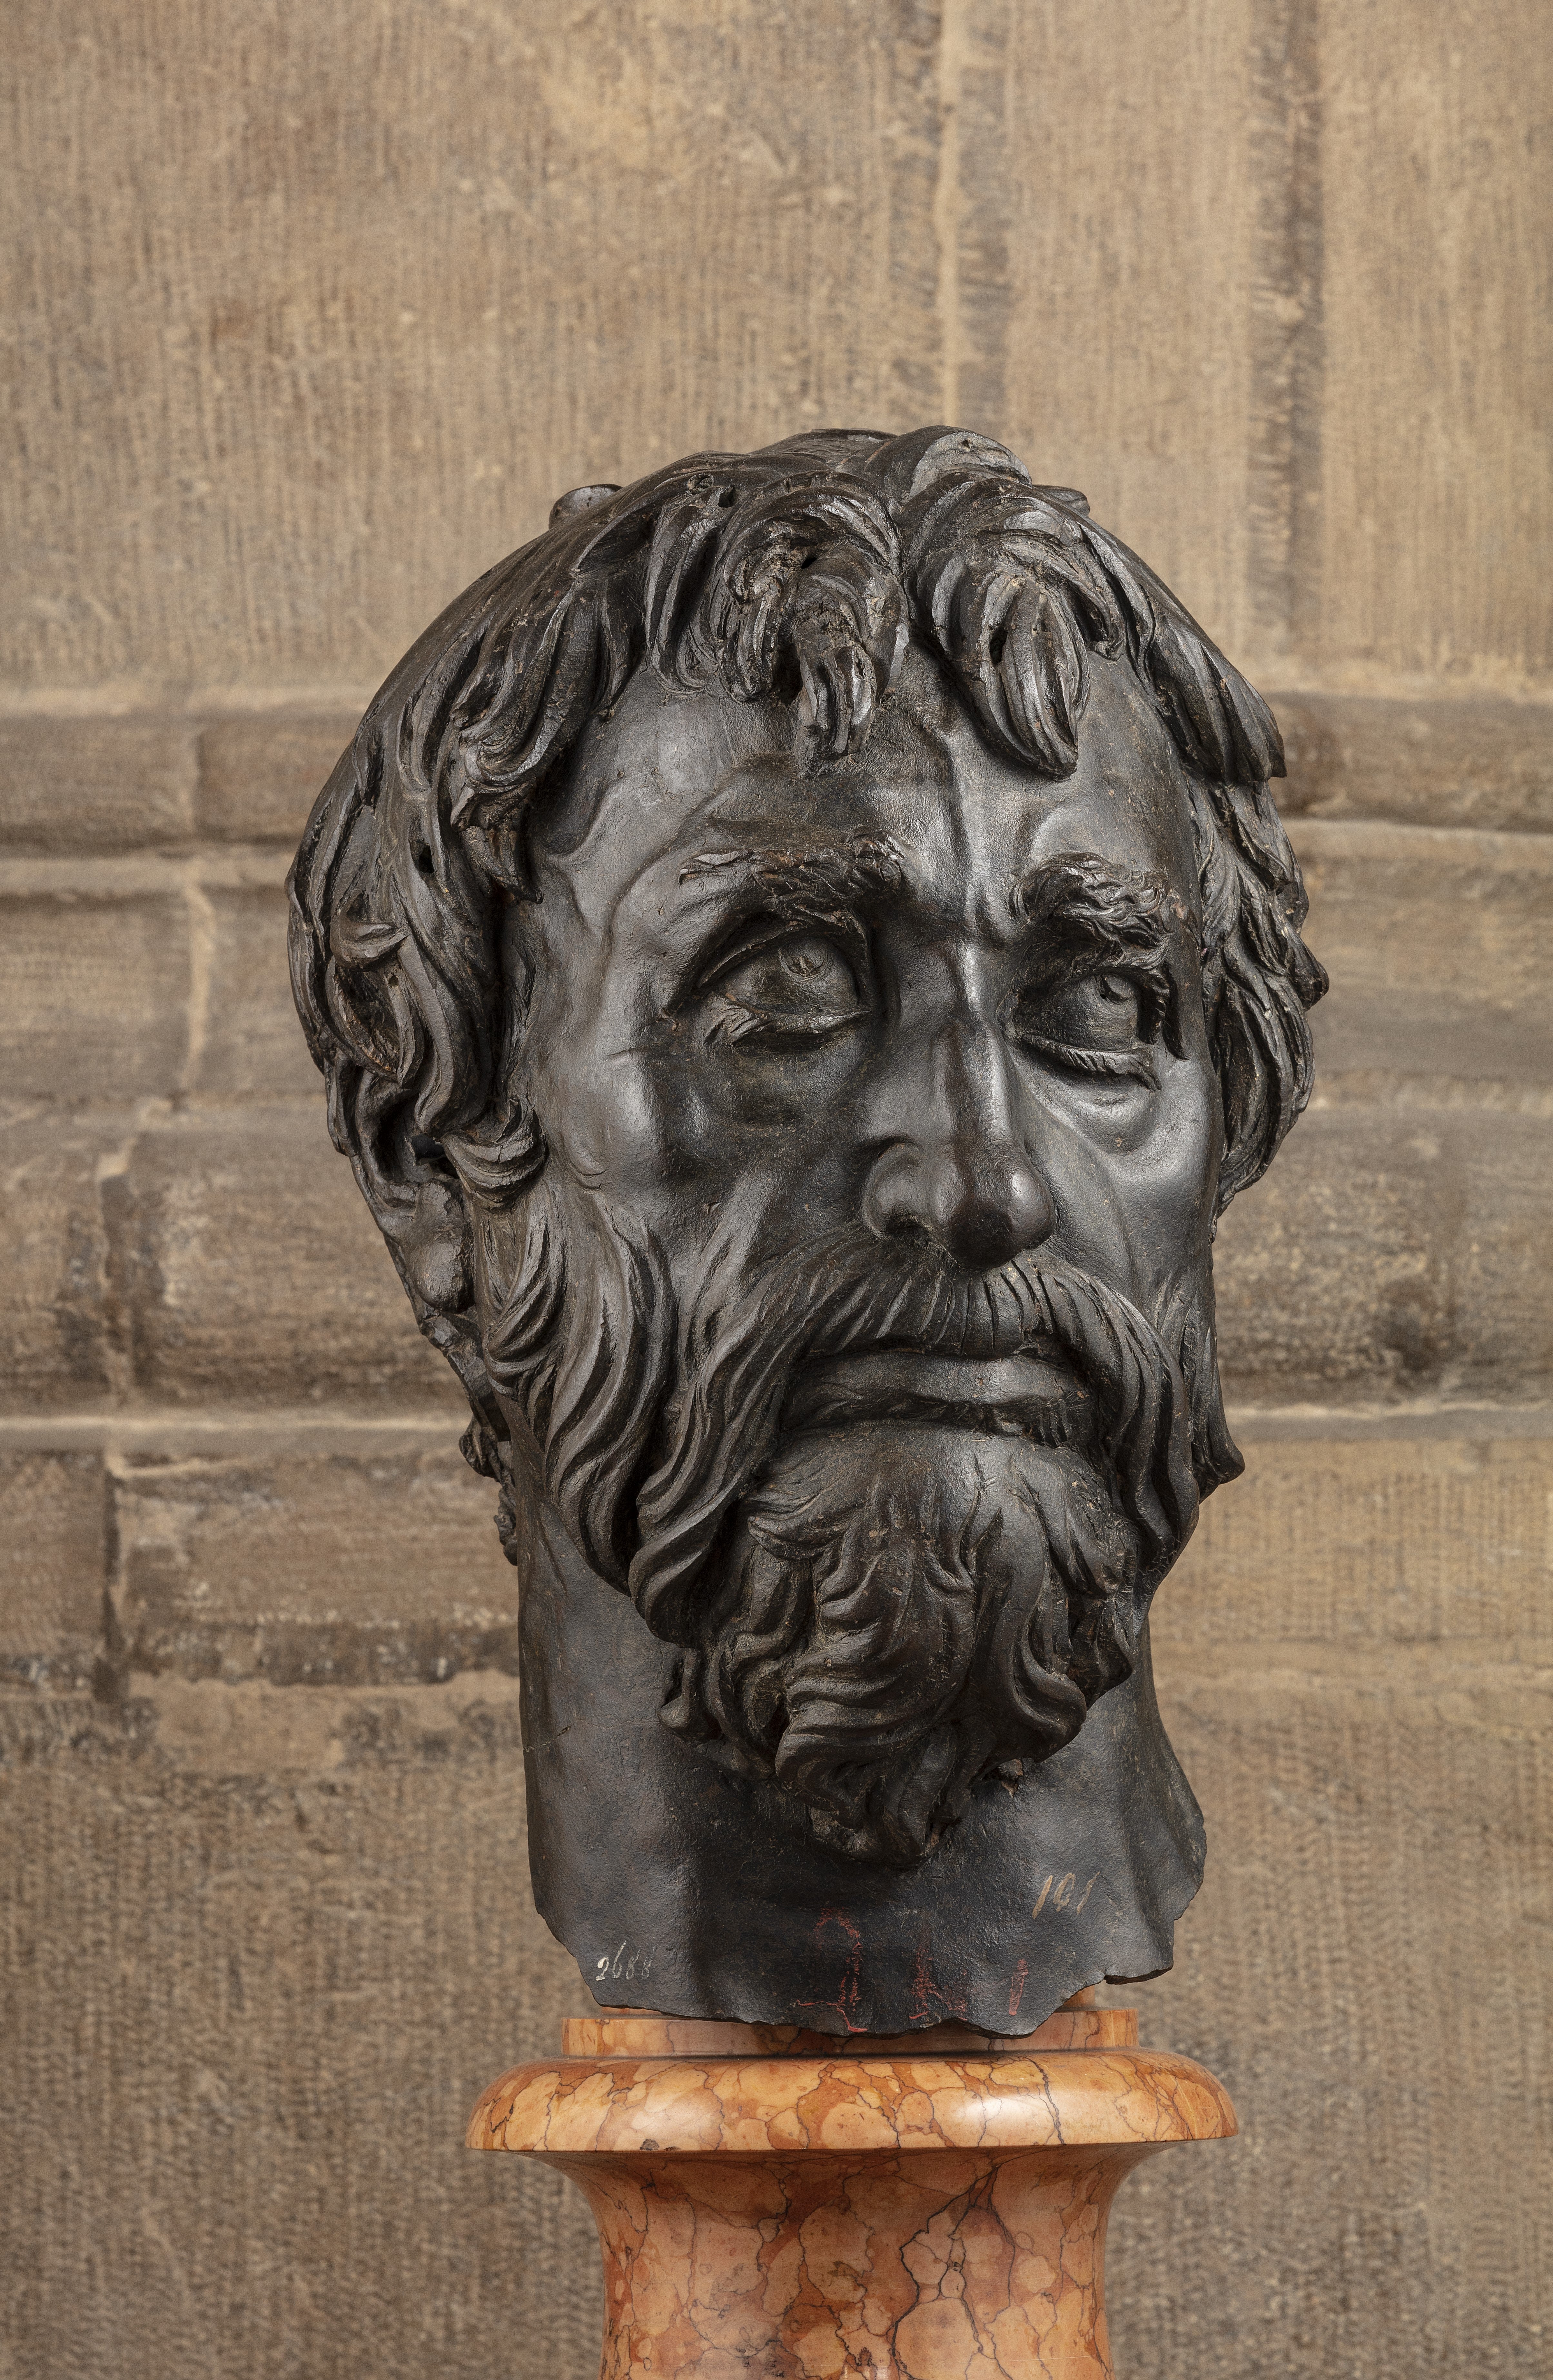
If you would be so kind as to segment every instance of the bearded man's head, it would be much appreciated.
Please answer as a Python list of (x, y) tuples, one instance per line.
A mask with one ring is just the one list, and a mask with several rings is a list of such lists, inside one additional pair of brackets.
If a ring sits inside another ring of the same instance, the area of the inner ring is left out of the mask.
[(921, 1858), (990, 1775), (1012, 1780), (1072, 1741), (1096, 1699), (1130, 1672), (1149, 1601), (1211, 1488), (1241, 1467), (1224, 1424), (1215, 1352), (1210, 1247), (1217, 1213), (1268, 1165), (1309, 1091), (1308, 1009), (1326, 986), (1300, 935), (1305, 895), (1266, 784), (1283, 763), (1268, 710), (1135, 556), (989, 439), (941, 430), (808, 434), (752, 455), (698, 455), (635, 484), (564, 496), (547, 534), (480, 579), (424, 637), (382, 688), (318, 804), (292, 876), (294, 984), (331, 1116), (426, 1331), (458, 1370), (474, 1411), (465, 1452), (500, 1485), (502, 1536), (514, 1558), (552, 1515), (597, 1579), (684, 1656), (661, 1717), (690, 1757), (778, 1779), (835, 1852), (898, 1865)]

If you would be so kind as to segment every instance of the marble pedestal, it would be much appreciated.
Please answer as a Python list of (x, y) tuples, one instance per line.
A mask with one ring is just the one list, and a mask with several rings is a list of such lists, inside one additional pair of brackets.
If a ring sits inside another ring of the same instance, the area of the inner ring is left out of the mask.
[(1103, 2300), (1104, 2241), (1110, 2205), (1122, 2180), (1143, 2158), (1176, 2143), (1233, 2135), (1235, 2115), (1223, 2087), (1192, 2060), (1137, 2047), (1135, 2012), (1095, 2008), (1083, 1993), (1032, 2034), (1013, 2042), (947, 2024), (908, 2036), (836, 2038), (780, 2028), (674, 2020), (630, 2010), (565, 2023), (561, 2058), (517, 2067), (485, 2092), (469, 2123), (469, 2146), (536, 2155), (572, 2177), (590, 2202), (603, 2247), (606, 2316), (601, 2380), (1112, 2380)]

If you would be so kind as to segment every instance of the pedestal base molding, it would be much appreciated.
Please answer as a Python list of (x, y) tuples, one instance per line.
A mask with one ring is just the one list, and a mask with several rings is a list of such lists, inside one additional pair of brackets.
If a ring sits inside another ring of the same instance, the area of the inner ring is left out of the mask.
[(565, 2046), (593, 2052), (516, 2068), (481, 2096), (467, 2131), (470, 2147), (537, 2155), (571, 2176), (589, 2200), (603, 2245), (606, 2322), (601, 2379), (704, 2380), (1111, 2380), (1103, 2301), (1103, 2252), (1108, 2211), (1122, 2180), (1143, 2158), (1178, 2142), (1229, 2137), (1237, 2124), (1223, 2087), (1192, 2060), (1136, 2046), (1133, 2013), (1079, 2006), (1062, 2010), (1034, 2035), (992, 2046), (949, 2026), (891, 2042), (795, 2034), (774, 2050), (765, 2030), (624, 2013), (569, 2022)]

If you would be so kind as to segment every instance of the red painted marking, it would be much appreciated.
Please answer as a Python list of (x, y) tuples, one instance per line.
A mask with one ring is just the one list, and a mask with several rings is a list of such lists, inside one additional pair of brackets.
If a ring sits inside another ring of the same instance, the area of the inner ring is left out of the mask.
[(935, 2003), (952, 2018), (965, 2020), (967, 2004), (964, 1997), (957, 1999), (935, 1980), (932, 1964), (932, 1940), (930, 1925), (925, 1923), (918, 1940), (914, 1967), (913, 1986), (914, 1994), (913, 2017), (920, 2022), (929, 2015), (929, 2003)]
[(856, 2022), (856, 2013), (861, 1995), (861, 1937), (858, 1930), (841, 1911), (827, 1910), (822, 1912), (814, 1928), (814, 1940), (821, 1945), (827, 1927), (839, 1927), (852, 1946), (843, 1973), (838, 1996), (834, 2001), (801, 2002), (796, 2004), (799, 2008), (834, 2010), (848, 2034), (867, 2031), (866, 2022)]

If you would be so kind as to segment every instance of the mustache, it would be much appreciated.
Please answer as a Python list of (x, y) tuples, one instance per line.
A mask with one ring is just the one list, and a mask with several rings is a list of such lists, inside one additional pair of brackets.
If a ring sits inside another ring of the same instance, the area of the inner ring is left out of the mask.
[(1183, 1338), (1191, 1381), (1167, 1341), (1127, 1298), (1080, 1269), (1022, 1255), (989, 1274), (967, 1274), (927, 1244), (879, 1238), (860, 1227), (836, 1230), (762, 1264), (726, 1256), (711, 1264), (699, 1293), (680, 1316), (662, 1250), (636, 1215), (564, 1183), (551, 1168), (529, 1193), (520, 1249), (494, 1218), (475, 1234), (476, 1292), (487, 1317), (481, 1349), (491, 1382), (525, 1416), (540, 1456), (544, 1491), (590, 1568), (633, 1598), (653, 1633), (680, 1645), (698, 1642), (698, 1586), (722, 1531), (781, 1436), (783, 1405), (804, 1363), (897, 1348), (992, 1361), (1027, 1352), (1061, 1355), (1091, 1390), (1093, 1449), (1138, 1537), (1142, 1577), (1162, 1573), (1196, 1521), (1203, 1453), (1223, 1445), (1205, 1485), (1240, 1466), (1231, 1445), (1194, 1415), (1194, 1401), (1217, 1412), (1210, 1344)]
[[(988, 1274), (968, 1274), (930, 1244), (844, 1228), (760, 1262), (724, 1246), (682, 1305), (661, 1249), (643, 1220), (551, 1170), (529, 1191), (521, 1217), (477, 1219), (474, 1248), (480, 1353), (511, 1416), (528, 1425), (511, 1458), (539, 1485), (591, 1571), (631, 1597), (653, 1633), (685, 1651), (662, 1723), (728, 1767), (770, 1776), (800, 1796), (821, 1840), (844, 1855), (902, 1863), (920, 1858), (999, 1763), (1046, 1759), (1077, 1732), (1092, 1702), (1131, 1670), (1146, 1601), (1195, 1525), (1200, 1494), (1240, 1465), (1225, 1427), (1213, 1356), (1211, 1293), (1184, 1272), (1162, 1296), (1159, 1327), (1124, 1295), (1080, 1269), (1026, 1254)], [(930, 1438), (942, 1424), (977, 1434), (951, 1458)], [(849, 1423), (890, 1421), (898, 1401), (907, 1430), (857, 1430)]]
[(793, 1252), (739, 1283), (710, 1279), (681, 1330), (677, 1365), (680, 1392), (664, 1452), (636, 1498), (639, 1541), (628, 1566), (627, 1587), (652, 1632), (675, 1644), (697, 1642), (696, 1586), (723, 1527), (775, 1442), (793, 1375), (804, 1361), (895, 1347), (986, 1358), (1038, 1351), (1065, 1356), (1094, 1391), (1098, 1454), (1137, 1533), (1143, 1572), (1164, 1569), (1195, 1524), (1200, 1497), (1192, 1464), (1191, 1397), (1178, 1360), (1145, 1316), (1123, 1296), (1079, 1270), (1021, 1255), (991, 1274), (966, 1275), (928, 1248), (843, 1229)]

